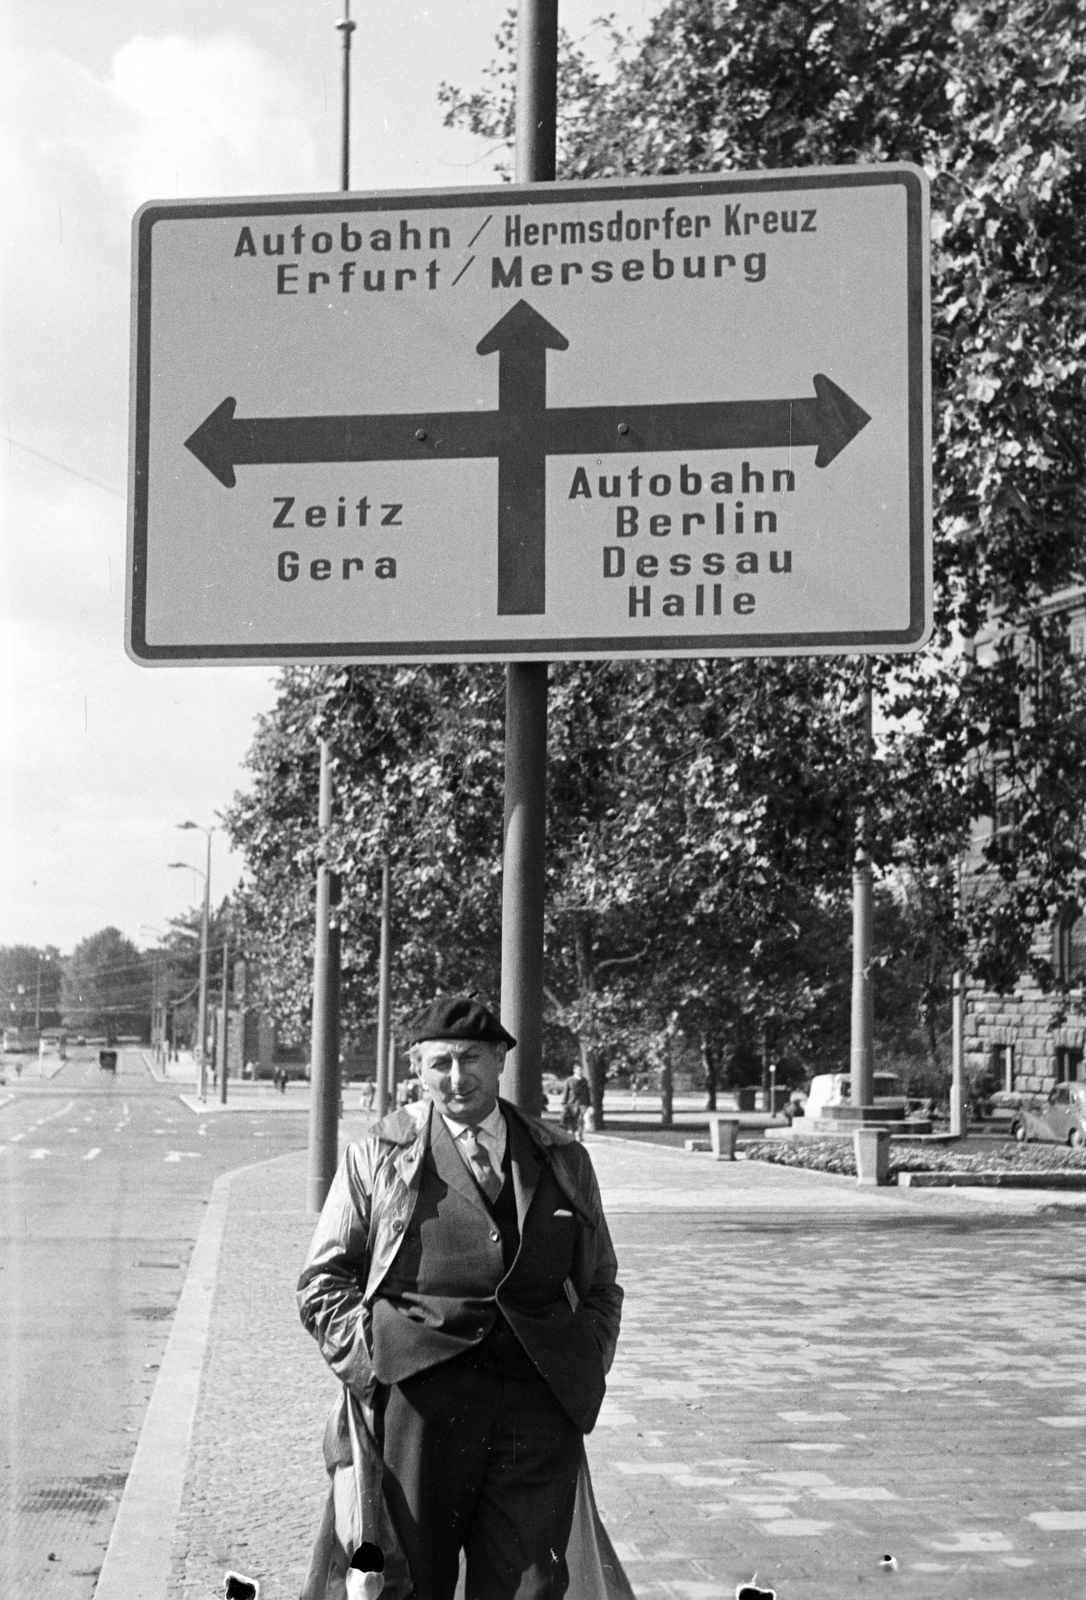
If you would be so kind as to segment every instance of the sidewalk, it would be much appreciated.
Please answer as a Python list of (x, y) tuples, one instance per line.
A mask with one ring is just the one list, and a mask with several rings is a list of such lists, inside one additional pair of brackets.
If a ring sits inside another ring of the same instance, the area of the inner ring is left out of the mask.
[[(729, 1165), (660, 1147), (599, 1137), (590, 1140), (627, 1290), (623, 1332), (606, 1403), (588, 1450), (600, 1508), (638, 1595), (648, 1600), (723, 1600), (755, 1572), (785, 1600), (829, 1600), (887, 1590), (919, 1600), (1021, 1600), (1040, 1591), (1054, 1600), (1078, 1600), (1086, 1551), (1086, 1408), (1081, 1381), (1081, 1265), (1086, 1208), (1070, 1199), (1019, 1191), (859, 1191), (852, 1180), (744, 1161)], [(229, 1567), (260, 1578), (263, 1600), (296, 1600), (325, 1491), (320, 1434), (335, 1385), (296, 1318), (292, 1289), (315, 1220), (303, 1210), (306, 1156), (299, 1152), (218, 1180), (180, 1306), (96, 1595), (101, 1600), (207, 1600)], [(363, 1120), (345, 1118), (345, 1137), (358, 1136)]]
[[(191, 1052), (184, 1051), (164, 1065), (157, 1061), (152, 1051), (143, 1049), (141, 1055), (150, 1074), (158, 1082), (176, 1086), (183, 1104), (198, 1115), (238, 1112), (309, 1112), (310, 1088), (308, 1081), (292, 1080), (282, 1094), (270, 1080), (228, 1078), (226, 1105), (219, 1100), (219, 1090), (209, 1071), (206, 1100), (201, 1101), (198, 1095), (199, 1067)], [(348, 1109), (357, 1109), (358, 1086), (350, 1085), (344, 1099)]]

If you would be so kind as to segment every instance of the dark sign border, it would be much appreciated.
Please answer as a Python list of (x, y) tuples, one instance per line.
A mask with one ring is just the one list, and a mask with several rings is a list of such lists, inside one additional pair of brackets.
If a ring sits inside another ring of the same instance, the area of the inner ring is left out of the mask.
[[(890, 166), (780, 172), (477, 188), (148, 204), (137, 213), (134, 226), (132, 409), (130, 429), (128, 654), (140, 664), (219, 662), (285, 664), (312, 661), (382, 663), (447, 660), (686, 657), (896, 651), (922, 648), (929, 630), (927, 555), (929, 540), (925, 470), (931, 455), (925, 407), (928, 348), (925, 313), (927, 304), (926, 183), (919, 168)], [(709, 635), (693, 640), (687, 635), (650, 635), (626, 641), (609, 636), (556, 638), (545, 640), (431, 640), (383, 642), (152, 645), (146, 639), (149, 440), (151, 372), (151, 291), (154, 225), (160, 221), (199, 218), (241, 218), (439, 208), (577, 203), (607, 195), (618, 200), (734, 193), (901, 186), (906, 195), (910, 622), (903, 630)]]

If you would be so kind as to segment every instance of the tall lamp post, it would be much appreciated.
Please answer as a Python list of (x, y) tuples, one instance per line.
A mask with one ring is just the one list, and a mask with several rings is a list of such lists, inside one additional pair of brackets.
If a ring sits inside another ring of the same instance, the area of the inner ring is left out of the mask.
[[(204, 894), (201, 929), (200, 977), (198, 1011), (198, 1032), (199, 1098), (206, 1101), (206, 1034), (208, 978), (208, 944), (210, 896), (211, 838), (215, 828), (206, 828), (189, 821), (176, 826), (183, 831), (200, 831), (205, 833), (207, 840), (206, 872), (202, 874), (204, 881)], [(171, 866), (188, 866), (188, 863), (172, 863)]]

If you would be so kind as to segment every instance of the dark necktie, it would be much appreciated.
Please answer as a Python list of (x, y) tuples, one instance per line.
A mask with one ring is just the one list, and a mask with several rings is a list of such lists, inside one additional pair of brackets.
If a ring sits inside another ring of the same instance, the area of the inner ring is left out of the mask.
[(477, 1182), (492, 1205), (497, 1200), (503, 1185), (503, 1177), (494, 1168), (487, 1150), (478, 1137), (478, 1129), (470, 1128), (459, 1138), (470, 1169)]

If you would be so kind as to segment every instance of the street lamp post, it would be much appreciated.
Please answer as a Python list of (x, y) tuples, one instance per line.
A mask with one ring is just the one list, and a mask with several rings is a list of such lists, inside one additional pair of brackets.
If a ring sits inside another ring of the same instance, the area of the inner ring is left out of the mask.
[(207, 839), (206, 873), (204, 873), (204, 894), (201, 929), (200, 978), (198, 1010), (198, 1034), (199, 1098), (206, 1101), (206, 1040), (208, 973), (208, 941), (210, 897), (211, 837), (215, 829), (208, 829), (189, 821), (177, 826), (182, 830), (204, 831)]
[(222, 992), (222, 1007), (220, 1020), (218, 1049), (219, 1053), (219, 1080), (220, 1102), (225, 1105), (228, 1099), (227, 1080), (228, 1075), (227, 1071), (229, 1036), (229, 931), (224, 927), (223, 938)]

